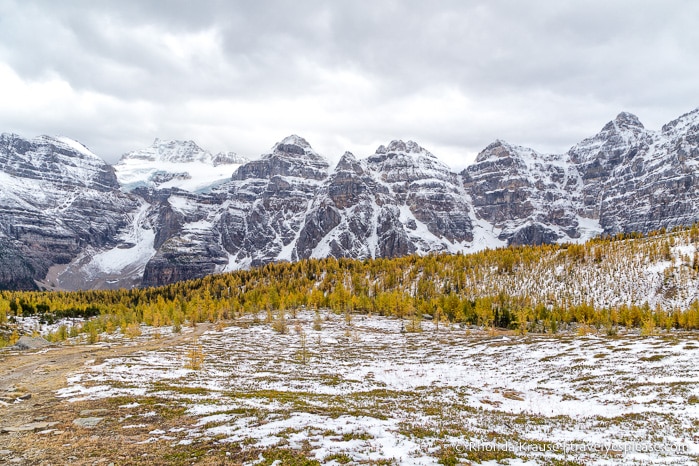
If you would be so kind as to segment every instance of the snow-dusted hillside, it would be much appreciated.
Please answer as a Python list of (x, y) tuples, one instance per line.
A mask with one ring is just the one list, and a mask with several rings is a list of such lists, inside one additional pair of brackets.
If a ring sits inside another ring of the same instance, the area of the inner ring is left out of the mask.
[[(458, 281), (460, 289), (468, 290), (469, 299), (485, 296), (497, 296), (520, 297), (533, 303), (564, 308), (573, 305), (590, 305), (597, 309), (610, 309), (622, 306), (649, 306), (654, 309), (658, 306), (666, 310), (676, 309), (683, 310), (699, 299), (699, 232), (686, 229), (660, 235), (605, 242), (594, 242), (521, 254), (514, 252), (509, 255), (494, 255), (489, 258), (478, 258), (480, 263), (459, 269), (453, 264), (441, 264), (443, 276), (454, 277), (451, 282)], [(445, 283), (443, 278), (428, 276), (428, 280), (435, 282), (435, 289), (440, 290)], [(508, 266), (503, 260), (511, 260)]]
[[(166, 349), (141, 351), (130, 355), (90, 361), (56, 394), (65, 400), (120, 408), (111, 424), (143, 442), (199, 452), (215, 438), (222, 449), (234, 445), (225, 460), (255, 458), (270, 464), (324, 463), (435, 465), (441, 464), (534, 465), (687, 465), (695, 462), (699, 449), (695, 426), (699, 417), (696, 334), (682, 333), (645, 338), (628, 333), (610, 338), (598, 335), (492, 335), (454, 325), (423, 323), (422, 333), (403, 333), (403, 320), (377, 316), (358, 316), (347, 322), (343, 316), (321, 310), (321, 326), (314, 326), (314, 314), (305, 311), (286, 318), (295, 332), (279, 333), (248, 315), (221, 331), (207, 331), (198, 341)], [(197, 370), (187, 366), (196, 350), (205, 356)], [(144, 344), (150, 337), (143, 336), (135, 344)], [(156, 329), (166, 335), (169, 327)]]

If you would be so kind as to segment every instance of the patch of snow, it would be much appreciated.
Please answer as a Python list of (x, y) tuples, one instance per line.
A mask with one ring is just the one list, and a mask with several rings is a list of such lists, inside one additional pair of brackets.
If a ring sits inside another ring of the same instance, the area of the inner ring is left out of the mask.
[(68, 146), (72, 149), (84, 155), (97, 158), (98, 157), (85, 146), (77, 141), (67, 137), (60, 136), (55, 139), (61, 142)]
[(155, 231), (144, 221), (150, 206), (145, 203), (135, 216), (130, 229), (123, 234), (120, 239), (130, 247), (118, 247), (95, 254), (85, 269), (90, 273), (121, 274), (126, 268), (135, 268), (142, 271), (146, 264), (155, 253), (154, 243), (155, 237)]

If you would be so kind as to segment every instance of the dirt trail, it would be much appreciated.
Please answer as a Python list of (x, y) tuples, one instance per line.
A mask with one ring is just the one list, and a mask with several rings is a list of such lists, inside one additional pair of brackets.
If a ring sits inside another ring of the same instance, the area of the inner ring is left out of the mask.
[(32, 395), (28, 400), (0, 405), (0, 428), (23, 425), (50, 414), (57, 405), (64, 402), (55, 396), (56, 390), (65, 387), (67, 377), (84, 366), (87, 360), (96, 360), (122, 356), (144, 350), (156, 350), (176, 346), (194, 340), (211, 328), (211, 324), (200, 324), (191, 332), (177, 334), (171, 337), (151, 340), (135, 345), (114, 344), (108, 347), (94, 345), (58, 346), (45, 350), (16, 352), (8, 351), (0, 354), (0, 397), (8, 397), (15, 398), (21, 395)]

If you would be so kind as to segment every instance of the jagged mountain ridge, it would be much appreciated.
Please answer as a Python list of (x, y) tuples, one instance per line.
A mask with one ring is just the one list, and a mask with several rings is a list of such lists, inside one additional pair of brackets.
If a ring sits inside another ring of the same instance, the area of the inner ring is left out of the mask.
[(54, 138), (43, 136), (29, 141), (12, 134), (1, 134), (0, 139), (0, 264), (0, 284), (5, 288), (32, 288), (36, 286), (35, 281), (44, 279), (53, 265), (70, 263), (75, 257), (88, 248), (108, 249), (118, 244), (118, 232), (130, 224), (129, 214), (137, 210), (140, 204), (139, 200), (121, 193), (113, 168), (82, 145), (67, 138)]
[[(243, 164), (230, 153), (224, 164), (191, 141), (156, 141), (151, 148), (126, 154), (115, 168), (117, 177), (125, 164), (143, 160), (153, 164), (186, 164), (195, 162), (231, 169), (225, 180), (202, 186), (172, 183), (176, 176), (161, 182), (150, 173), (131, 171), (131, 182), (114, 183), (114, 170), (100, 166), (100, 183), (118, 207), (110, 216), (110, 232), (99, 241), (84, 241), (57, 259), (47, 255), (42, 268), (23, 267), (17, 277), (2, 277), (2, 286), (29, 286), (36, 281), (59, 288), (155, 285), (277, 261), (327, 256), (364, 258), (401, 256), (409, 253), (464, 252), (505, 245), (584, 240), (599, 234), (649, 230), (691, 224), (699, 220), (699, 194), (694, 173), (699, 160), (699, 108), (664, 126), (660, 131), (647, 130), (633, 114), (621, 113), (597, 134), (576, 144), (566, 154), (546, 154), (498, 140), (484, 149), (473, 164), (457, 174), (413, 141), (394, 141), (364, 159), (346, 152), (334, 168), (300, 136), (287, 137), (258, 159)], [(24, 196), (5, 188), (2, 193), (3, 227), (0, 233), (0, 261), (11, 265), (42, 254), (27, 255), (28, 238), (7, 227), (22, 215), (11, 207)], [(3, 144), (1, 175), (32, 177), (33, 170), (14, 167), (14, 153)], [(37, 214), (29, 220), (40, 237), (52, 221)], [(66, 139), (52, 143), (80, 154), (88, 149)], [(44, 270), (53, 264), (53, 274), (45, 280)], [(62, 193), (56, 176), (56, 193)]]

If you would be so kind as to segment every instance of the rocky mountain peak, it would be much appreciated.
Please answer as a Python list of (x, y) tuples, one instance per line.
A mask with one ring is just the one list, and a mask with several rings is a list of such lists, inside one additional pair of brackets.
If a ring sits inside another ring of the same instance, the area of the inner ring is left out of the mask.
[(493, 159), (493, 161), (500, 159), (510, 159), (517, 160), (517, 163), (527, 165), (547, 163), (554, 163), (559, 162), (564, 159), (564, 155), (560, 154), (543, 154), (531, 148), (523, 146), (511, 144), (502, 140), (496, 140), (479, 153), (477, 157), (477, 163), (485, 161), (489, 159)]
[(0, 242), (0, 288), (34, 288), (36, 280), (44, 279), (50, 267), (59, 264), (67, 264), (86, 249), (113, 246), (118, 242), (116, 238), (138, 205), (138, 201), (120, 192), (114, 169), (83, 145), (69, 138), (44, 136), (31, 139), (5, 134), (0, 137)]
[(692, 111), (682, 115), (678, 118), (669, 123), (665, 124), (662, 128), (662, 133), (668, 135), (688, 130), (691, 128), (699, 128), (699, 108), (697, 108)]
[(492, 158), (496, 159), (506, 157), (510, 157), (514, 154), (513, 146), (503, 140), (497, 139), (489, 145), (478, 154), (476, 159), (476, 163), (480, 163)]
[(73, 157), (91, 159), (99, 163), (104, 163), (104, 161), (87, 148), (85, 145), (73, 139), (62, 136), (52, 137), (44, 135), (35, 139), (38, 141), (43, 141), (51, 145), (65, 149), (68, 151), (65, 155)]
[(165, 189), (172, 188), (177, 188), (193, 192), (205, 192), (229, 179), (237, 165), (247, 162), (247, 159), (238, 156), (232, 152), (221, 153), (214, 155), (202, 148), (193, 141), (189, 140), (164, 140), (156, 138), (151, 146), (124, 154), (120, 160), (114, 167), (123, 191), (131, 191), (140, 187)]
[(45, 180), (49, 180), (69, 186), (88, 187), (103, 191), (118, 189), (119, 185), (113, 169), (101, 159), (80, 143), (70, 138), (62, 137), (40, 136), (30, 140), (13, 134), (1, 134), (0, 139), (0, 171), (21, 178)]
[(417, 154), (424, 155), (437, 158), (436, 157), (417, 143), (411, 140), (406, 141), (400, 140), (393, 140), (386, 146), (382, 145), (377, 148), (376, 154), (389, 154), (394, 153)]
[(274, 145), (271, 153), (263, 155), (262, 158), (265, 159), (276, 157), (281, 157), (287, 159), (293, 163), (304, 163), (308, 162), (312, 164), (317, 164), (329, 166), (327, 160), (321, 155), (317, 153), (305, 139), (297, 135), (290, 135)]
[(626, 153), (637, 152), (638, 148), (647, 146), (652, 140), (652, 132), (647, 131), (636, 116), (627, 112), (622, 112), (613, 120), (607, 123), (598, 134), (582, 141), (574, 146), (568, 151), (568, 155), (575, 164), (596, 164), (610, 169), (620, 163)]
[(284, 138), (281, 142), (276, 144), (275, 146), (282, 145), (289, 145), (296, 146), (300, 147), (304, 149), (311, 149), (311, 146), (306, 139), (297, 135), (293, 134)]
[(214, 166), (222, 165), (241, 164), (247, 163), (250, 160), (243, 156), (241, 156), (234, 152), (220, 152), (213, 157), (212, 162)]
[(340, 159), (336, 166), (335, 171), (356, 171), (361, 170), (359, 163), (355, 156), (350, 152), (346, 151)]
[(642, 133), (646, 130), (636, 115), (626, 112), (622, 112), (613, 120), (608, 122), (594, 138), (598, 138), (607, 140), (615, 137), (618, 135), (625, 135)]
[(272, 154), (282, 153), (289, 155), (298, 155), (302, 156), (307, 155), (318, 155), (313, 149), (307, 140), (297, 135), (291, 135), (286, 137), (272, 147)]
[(240, 164), (248, 162), (248, 159), (233, 152), (221, 152), (214, 155), (202, 148), (195, 142), (191, 140), (164, 140), (159, 138), (155, 138), (154, 142), (148, 147), (139, 150), (128, 152), (121, 157), (120, 163), (130, 160), (139, 160), (153, 162), (166, 162), (182, 164), (194, 162), (200, 162), (213, 165)]
[(619, 128), (626, 129), (644, 129), (644, 125), (640, 121), (637, 116), (631, 113), (627, 112), (620, 112), (614, 120), (614, 124)]
[(200, 147), (193, 141), (189, 140), (164, 140), (156, 138), (150, 147), (138, 150), (129, 152), (123, 155), (120, 161), (133, 160), (141, 160), (159, 162), (185, 163), (197, 161), (208, 161), (212, 158), (211, 154)]
[(394, 140), (388, 146), (380, 145), (375, 154), (366, 159), (367, 167), (379, 174), (383, 181), (393, 183), (397, 182), (401, 183), (427, 179), (438, 179), (451, 182), (455, 176), (446, 165), (431, 153), (413, 141)]
[(270, 179), (275, 176), (289, 176), (317, 180), (325, 179), (328, 175), (329, 163), (323, 156), (314, 151), (309, 143), (302, 137), (295, 135), (290, 135), (274, 145), (271, 152), (261, 156), (259, 160), (254, 160), (239, 167), (233, 175), (232, 180), (261, 179)]
[[(29, 141), (14, 135), (0, 135), (0, 287), (30, 287), (44, 279), (49, 268), (61, 266), (55, 276), (59, 287), (110, 286), (116, 276), (120, 284), (158, 285), (217, 272), (306, 257), (389, 257), (413, 253), (470, 251), (509, 244), (578, 241), (597, 235), (633, 231), (643, 232), (699, 222), (699, 185), (695, 176), (699, 152), (699, 108), (665, 125), (662, 132), (646, 130), (636, 116), (624, 111), (593, 136), (577, 144), (565, 154), (544, 154), (497, 139), (484, 149), (473, 164), (457, 175), (417, 142), (396, 140), (379, 147), (374, 154), (360, 160), (347, 151), (330, 174), (327, 161), (297, 134), (285, 138), (258, 159), (243, 164), (232, 174), (237, 156), (231, 152), (212, 156), (190, 141), (160, 141), (117, 164), (119, 184), (114, 181), (113, 170), (81, 144), (66, 138), (41, 137)], [(127, 195), (128, 181), (141, 186)]]
[(11, 150), (18, 154), (39, 157), (43, 157), (49, 154), (44, 150), (37, 151), (34, 149), (41, 148), (50, 149), (53, 153), (73, 159), (83, 159), (90, 160), (99, 164), (104, 164), (105, 162), (93, 153), (85, 146), (81, 143), (75, 140), (65, 137), (60, 136), (54, 137), (46, 135), (42, 135), (30, 140), (23, 138), (15, 133), (3, 133), (0, 137), (0, 145), (7, 150)]

